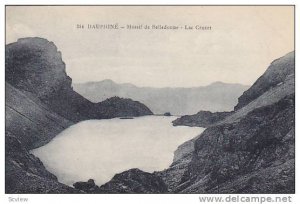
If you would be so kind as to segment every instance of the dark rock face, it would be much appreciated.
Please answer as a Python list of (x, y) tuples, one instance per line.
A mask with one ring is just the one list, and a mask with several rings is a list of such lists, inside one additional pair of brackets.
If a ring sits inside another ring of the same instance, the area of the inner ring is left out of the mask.
[(74, 188), (88, 193), (94, 193), (99, 192), (99, 188), (95, 183), (93, 179), (90, 179), (86, 182), (77, 182), (73, 184)]
[(186, 115), (179, 118), (173, 121), (172, 120), (173, 126), (186, 126), (195, 127), (193, 126), (199, 127), (203, 127), (205, 128), (215, 124), (228, 116), (234, 112), (217, 112), (213, 113), (209, 111), (199, 111), (199, 112), (193, 115)]
[(149, 193), (167, 193), (167, 187), (163, 180), (159, 177), (154, 174), (144, 172), (138, 169), (130, 169), (130, 170), (117, 174), (107, 183), (99, 187), (95, 184), (93, 179), (89, 179), (88, 182), (77, 182), (72, 185), (77, 189), (87, 193), (144, 193), (142, 194)]
[(54, 137), (63, 130), (78, 121), (89, 119), (94, 119), (111, 118), (121, 116), (135, 116), (148, 115), (153, 114), (147, 107), (140, 103), (129, 99), (113, 98), (101, 103), (92, 103), (74, 91), (71, 85), (71, 78), (67, 76), (65, 69), (65, 65), (61, 58), (61, 54), (53, 43), (41, 38), (25, 38), (17, 41), (6, 46), (5, 76), (6, 82), (6, 138), (6, 187), (5, 189), (7, 193), (71, 193), (79, 191), (58, 182), (55, 176), (48, 172), (38, 158), (29, 154), (29, 150), (39, 147), (47, 143)]
[(161, 178), (155, 175), (150, 173), (144, 172), (138, 169), (131, 169), (129, 170), (115, 175), (112, 179), (112, 180), (105, 184), (100, 187), (100, 191), (103, 193), (166, 193), (167, 191), (167, 187), (166, 185)]
[(53, 43), (41, 38), (25, 38), (17, 41), (16, 43), (12, 43), (6, 46), (6, 81), (17, 89), (21, 91), (30, 93), (50, 108), (52, 112), (55, 112), (61, 116), (71, 121), (76, 122), (84, 119), (88, 119), (88, 115), (86, 114), (86, 110), (92, 107), (93, 104), (72, 90), (71, 84), (72, 82), (70, 77), (68, 77), (65, 71), (65, 65), (61, 58), (61, 54)]
[[(185, 173), (177, 190), (182, 192), (215, 193), (228, 193), (232, 190), (235, 193), (239, 192), (246, 193), (294, 193), (294, 167), (293, 163), (294, 159), (294, 116), (294, 95), (290, 95), (273, 105), (262, 107), (251, 112), (238, 123), (226, 124), (212, 127), (207, 129), (195, 142), (195, 150), (191, 161)], [(238, 187), (231, 184), (238, 180), (242, 180)], [(264, 172), (269, 172), (266, 176)], [(280, 179), (279, 172), (282, 176)]]
[(43, 103), (36, 97), (31, 93), (19, 90), (13, 86), (7, 83), (5, 88), (6, 92), (6, 102), (5, 107), (6, 111), (5, 118), (6, 116), (6, 121), (5, 125), (6, 131), (11, 133), (17, 137), (24, 147), (28, 149), (32, 149), (38, 147), (47, 143), (60, 132), (74, 123), (71, 121), (66, 119), (52, 111), (48, 106)]
[(58, 89), (66, 84), (70, 84), (70, 78), (68, 78), (65, 72), (65, 65), (61, 58), (61, 53), (57, 51), (56, 47), (53, 43), (41, 38), (25, 38), (19, 40), (15, 43), (10, 44), (6, 46), (6, 81), (14, 86), (18, 89), (24, 90), (32, 93), (39, 98), (47, 98), (54, 92)]
[(281, 84), (282, 83), (290, 76), (295, 74), (295, 52), (293, 51), (278, 59), (274, 60), (263, 75), (246, 91), (239, 97), (238, 101), (239, 101), (237, 105), (235, 106), (235, 110), (239, 109), (255, 99), (271, 88)]
[(160, 172), (154, 172), (157, 176), (161, 177), (166, 184), (169, 192), (175, 192), (177, 186), (181, 184), (181, 181), (192, 159), (194, 151), (194, 144), (195, 140), (199, 137), (194, 138), (194, 139), (187, 141), (178, 147), (174, 154), (173, 162), (170, 166), (170, 167)]
[(5, 192), (8, 193), (72, 193), (81, 193), (77, 190), (72, 188), (58, 182), (56, 177), (52, 174), (46, 170), (41, 161), (36, 157), (28, 152), (14, 135), (6, 131), (5, 146)]

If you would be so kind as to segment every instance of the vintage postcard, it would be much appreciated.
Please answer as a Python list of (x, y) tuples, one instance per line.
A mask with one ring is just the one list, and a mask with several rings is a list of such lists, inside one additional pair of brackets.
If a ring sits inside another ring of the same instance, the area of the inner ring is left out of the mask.
[(127, 194), (295, 194), (295, 66), (294, 5), (268, 6), (200, 6), (135, 5), (131, 6), (69, 5), (54, 6), (6, 5), (5, 13), (5, 194)]

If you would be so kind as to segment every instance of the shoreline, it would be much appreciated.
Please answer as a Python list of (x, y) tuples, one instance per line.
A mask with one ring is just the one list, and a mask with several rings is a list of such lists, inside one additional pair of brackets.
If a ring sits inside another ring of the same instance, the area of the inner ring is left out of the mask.
[[(143, 170), (138, 167), (130, 167), (130, 168), (120, 172), (115, 173), (110, 180), (101, 184), (100, 186), (104, 185), (109, 182), (115, 176), (120, 173), (125, 172), (131, 169), (138, 169), (146, 173), (154, 174), (161, 173), (168, 169), (172, 166), (175, 161), (176, 153), (178, 154), (178, 151), (183, 151), (180, 147), (185, 144), (194, 140), (200, 136), (205, 130), (205, 128), (202, 129), (200, 126), (201, 132), (200, 132), (192, 138), (185, 141), (184, 141), (177, 146), (172, 153), (173, 154), (172, 159), (172, 160), (169, 165), (160, 170), (147, 171)], [(78, 123), (90, 121), (101, 121), (106, 120), (121, 119), (117, 117), (116, 118), (104, 119), (93, 119), (80, 121), (71, 125), (63, 130), (46, 143), (36, 148), (28, 150), (30, 154), (32, 154), (40, 160), (45, 168), (52, 174), (57, 177), (59, 176), (54, 173), (49, 169), (43, 160), (36, 154), (35, 155), (33, 151), (42, 147), (45, 146), (50, 143), (56, 138), (64, 131), (73, 126), (78, 125)], [(150, 117), (165, 117), (167, 118), (172, 117), (177, 118), (177, 116), (165, 116), (162, 114), (153, 114), (155, 115), (150, 115), (135, 117), (136, 118), (140, 118), (152, 116)], [(79, 182), (80, 182), (80, 179), (76, 180), (72, 184), (63, 182), (58, 180), (59, 183), (66, 185), (75, 189), (73, 185), (74, 183)], [(172, 125), (172, 122), (170, 122), (170, 125)], [(94, 179), (92, 176), (90, 179)], [(175, 128), (174, 125), (173, 128)]]

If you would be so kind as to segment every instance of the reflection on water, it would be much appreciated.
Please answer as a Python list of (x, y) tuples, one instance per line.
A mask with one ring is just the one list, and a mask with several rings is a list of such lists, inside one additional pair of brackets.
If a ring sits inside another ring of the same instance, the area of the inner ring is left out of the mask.
[(174, 152), (180, 144), (196, 136), (203, 131), (203, 128), (191, 127), (173, 127), (171, 122), (177, 117), (149, 116), (130, 119), (90, 120), (84, 121), (74, 125), (65, 130), (56, 137), (48, 144), (32, 151), (32, 153), (40, 158), (48, 170), (57, 176), (59, 181), (71, 186), (74, 182), (87, 180), (93, 178), (98, 185), (100, 185), (108, 181), (117, 173), (133, 168), (138, 168), (144, 171), (150, 172), (163, 170), (169, 166), (172, 162)]

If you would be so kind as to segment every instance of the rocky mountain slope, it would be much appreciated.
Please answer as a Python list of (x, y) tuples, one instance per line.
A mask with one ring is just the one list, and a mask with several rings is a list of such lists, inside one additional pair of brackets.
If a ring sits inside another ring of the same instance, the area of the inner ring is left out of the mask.
[[(200, 135), (192, 140), (186, 142), (177, 149), (173, 164), (167, 169), (161, 172), (155, 172), (154, 174), (162, 179), (167, 186), (168, 192), (185, 193), (295, 193), (295, 100), (294, 51), (277, 60), (272, 63), (263, 76), (258, 79), (253, 86), (240, 97), (241, 101), (237, 106), (236, 111), (208, 128)], [(110, 185), (110, 181), (108, 183), (104, 185)]]
[(273, 105), (266, 106), (253, 110), (237, 123), (232, 123), (215, 126), (206, 130), (195, 142), (195, 150), (191, 161), (181, 180), (180, 184), (175, 191), (185, 192), (218, 193), (241, 193), (292, 193), (294, 190), (294, 167), (292, 164), (294, 160), (294, 95), (289, 95)]
[[(41, 38), (27, 38), (18, 40), (18, 42), (10, 44), (6, 46), (6, 82), (15, 87), (15, 88), (24, 92), (29, 92), (46, 105), (54, 112), (71, 121), (76, 122), (85, 119), (98, 119), (110, 117), (108, 112), (106, 116), (102, 116), (103, 109), (107, 109), (109, 104), (105, 103), (93, 103), (88, 100), (73, 90), (71, 78), (66, 74), (65, 67), (65, 63), (62, 61), (61, 54), (53, 43)], [(132, 110), (138, 114), (137, 116), (143, 114), (143, 106), (145, 115), (153, 114), (151, 111), (140, 103), (129, 100), (124, 100), (120, 98), (115, 98), (114, 103), (109, 107), (112, 114), (120, 109), (121, 106), (130, 106)], [(120, 103), (119, 107), (114, 108), (116, 103)], [(135, 103), (137, 107), (135, 110)], [(130, 114), (132, 117), (134, 114)]]
[(65, 185), (58, 182), (56, 176), (47, 171), (41, 161), (36, 157), (28, 152), (28, 151), (17, 138), (16, 136), (6, 131), (5, 138), (5, 192), (11, 194), (18, 193), (83, 193), (83, 192)]
[(217, 111), (231, 111), (234, 106), (237, 102), (238, 97), (249, 87), (238, 84), (229, 84), (220, 82), (216, 82), (208, 86), (189, 88), (161, 88), (139, 87), (129, 83), (123, 84), (118, 84), (109, 79), (97, 82), (91, 82), (80, 84), (74, 84), (74, 89), (88, 99), (94, 102), (99, 102), (111, 97), (116, 96), (133, 99), (141, 102), (151, 109), (155, 114), (161, 114), (169, 112), (173, 115), (180, 115), (193, 114), (200, 110)]
[(79, 121), (89, 119), (98, 119), (118, 117), (137, 116), (148, 115), (152, 114), (149, 108), (139, 102), (128, 99), (116, 98), (109, 99), (100, 103), (93, 103), (83, 97), (74, 91), (71, 85), (71, 78), (67, 76), (65, 69), (65, 65), (61, 58), (61, 54), (53, 43), (41, 38), (25, 38), (17, 41), (6, 46), (5, 73), (6, 86), (5, 87), (6, 101), (5, 105), (6, 111), (6, 162), (5, 166), (6, 172), (6, 187), (5, 189), (7, 193), (35, 193), (39, 192), (44, 193), (53, 192), (62, 193), (78, 191), (57, 182), (56, 177), (45, 170), (43, 164), (35, 157), (28, 152), (30, 150), (44, 145), (64, 129)]
[(132, 169), (115, 175), (111, 180), (111, 181), (105, 184), (100, 187), (96, 185), (93, 179), (89, 179), (87, 182), (77, 182), (72, 185), (78, 190), (81, 190), (88, 193), (94, 193), (92, 194), (99, 193), (107, 193), (105, 194), (114, 193), (144, 193), (142, 194), (149, 193), (167, 193), (168, 191), (167, 187), (163, 180), (160, 177), (150, 173), (144, 172), (138, 169)]
[[(239, 98), (239, 103), (234, 107), (235, 111), (229, 112), (216, 112), (212, 113), (207, 111), (201, 111), (196, 114), (183, 116), (174, 121), (173, 120), (173, 125), (179, 125), (194, 126), (207, 127), (218, 122), (223, 122), (223, 123), (237, 120), (244, 116), (252, 110), (264, 106), (269, 105), (279, 100), (285, 96), (294, 93), (294, 69), (295, 65), (294, 58), (296, 53), (292, 52), (285, 55), (285, 56), (273, 61), (269, 67), (261, 77), (247, 90)], [(222, 120), (226, 118), (225, 122)]]
[(263, 94), (267, 91), (277, 86), (279, 86), (290, 78), (294, 78), (294, 72), (295, 62), (294, 60), (295, 56), (295, 52), (291, 52), (286, 55), (278, 59), (274, 60), (262, 76), (246, 91), (240, 96), (238, 100), (238, 104), (235, 106), (235, 110), (237, 110), (246, 105)]
[(129, 170), (115, 175), (111, 180), (111, 181), (103, 185), (99, 189), (101, 193), (166, 193), (167, 191), (167, 187), (163, 180), (159, 177), (154, 174), (144, 172), (138, 169), (131, 169)]

